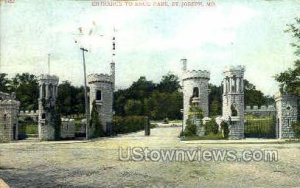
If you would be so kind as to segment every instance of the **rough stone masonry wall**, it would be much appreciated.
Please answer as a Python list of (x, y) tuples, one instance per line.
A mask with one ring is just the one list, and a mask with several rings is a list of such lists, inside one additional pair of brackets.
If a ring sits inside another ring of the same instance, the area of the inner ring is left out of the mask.
[[(111, 123), (112, 122), (113, 114), (112, 107), (113, 109), (113, 83), (108, 80), (101, 80), (101, 78), (98, 80), (94, 80), (94, 82), (89, 82), (90, 92), (90, 112), (92, 109), (92, 105), (93, 101), (96, 101), (97, 108), (100, 120), (103, 127), (103, 130), (106, 131), (107, 127), (107, 123)], [(96, 94), (97, 90), (101, 90), (101, 100), (96, 100)]]
[[(39, 114), (38, 131), (39, 135), (39, 139), (44, 141), (53, 140), (55, 139), (55, 131), (53, 123), (51, 123), (51, 114), (45, 110), (44, 111), (43, 107), (40, 107)], [(42, 102), (40, 100), (39, 102), (39, 106), (42, 106)], [(45, 113), (45, 118), (42, 118), (42, 114)]]
[(235, 104), (236, 109), (239, 117), (243, 119), (244, 119), (244, 95), (238, 94), (230, 94), (226, 95), (223, 95), (222, 107), (223, 109), (223, 117), (227, 119), (230, 116), (232, 116), (231, 111), (231, 105), (234, 104)]
[[(56, 104), (56, 99), (58, 92), (58, 85), (59, 79), (57, 76), (53, 75), (49, 75), (45, 74), (47, 75), (40, 75), (39, 78), (39, 97), (38, 101), (39, 105), (38, 116), (38, 125), (39, 139), (47, 141), (48, 140), (54, 140), (55, 138), (55, 131), (53, 119), (51, 116), (51, 113), (47, 110), (46, 106), (53, 108)], [(43, 101), (44, 99), (44, 103), (43, 105)]]
[[(3, 100), (5, 101), (0, 101), (0, 142), (9, 142), (15, 140), (17, 140), (18, 136), (18, 116), (19, 106), (19, 102), (14, 100)], [(15, 128), (15, 134), (14, 132), (14, 126)]]
[[(229, 138), (232, 139), (239, 139), (244, 138), (244, 96), (239, 94), (233, 95), (235, 94), (230, 94), (232, 95), (224, 96), (223, 97), (223, 118), (227, 120), (229, 120), (228, 118), (230, 115), (231, 119), (231, 125), (229, 125), (229, 130), (230, 130), (229, 134)], [(232, 104), (235, 103), (238, 116), (232, 116), (231, 113), (231, 104)]]
[(297, 108), (297, 97), (290, 95), (285, 95), (277, 94), (275, 97), (277, 114), (276, 119), (276, 132), (277, 138), (294, 138), (294, 132), (292, 128), (292, 124), (297, 121), (297, 117), (298, 113)]
[(209, 114), (209, 109), (208, 98), (209, 94), (208, 83), (208, 79), (194, 78), (193, 80), (192, 78), (183, 81), (183, 91), (184, 97), (183, 95), (184, 115), (184, 126), (188, 118), (188, 114), (190, 107), (190, 100), (193, 94), (193, 89), (194, 87), (198, 87), (199, 89), (199, 96), (200, 100), (199, 105), (203, 112), (204, 117), (207, 117)]
[[(244, 83), (243, 79), (244, 73), (244, 67), (242, 66), (233, 66), (226, 68), (224, 71), (224, 75), (225, 77), (223, 81), (223, 92), (222, 113), (223, 119), (228, 121), (229, 123), (229, 139), (239, 139), (244, 138)], [(232, 114), (232, 107), (234, 107), (237, 112), (237, 115)]]

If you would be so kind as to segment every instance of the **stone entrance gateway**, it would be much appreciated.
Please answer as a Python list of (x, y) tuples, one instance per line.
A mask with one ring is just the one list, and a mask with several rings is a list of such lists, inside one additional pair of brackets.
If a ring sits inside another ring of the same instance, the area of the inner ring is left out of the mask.
[(222, 119), (228, 122), (229, 126), (229, 139), (240, 139), (244, 138), (244, 80), (243, 80), (245, 69), (243, 66), (233, 66), (225, 68), (224, 73), (225, 77), (223, 81), (223, 90), (222, 115)]

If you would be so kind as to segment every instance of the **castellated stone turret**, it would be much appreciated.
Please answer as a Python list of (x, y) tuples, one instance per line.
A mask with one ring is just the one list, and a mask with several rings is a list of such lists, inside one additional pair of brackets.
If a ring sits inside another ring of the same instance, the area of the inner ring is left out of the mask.
[(224, 120), (228, 121), (229, 125), (229, 139), (239, 139), (244, 138), (244, 78), (243, 80), (245, 68), (239, 65), (240, 66), (232, 66), (225, 68), (224, 73), (225, 78), (222, 83), (223, 87), (223, 100), (222, 111), (223, 115), (222, 115)]
[(38, 127), (39, 137), (40, 140), (54, 140), (55, 138), (55, 126), (54, 124), (52, 115), (50, 111), (52, 109), (54, 109), (56, 102), (58, 87), (59, 78), (57, 77), (58, 76), (45, 74), (46, 75), (41, 75), (38, 77), (39, 83), (39, 97), (38, 101), (39, 109), (38, 113), (39, 113)]
[(277, 93), (274, 97), (275, 98), (276, 106), (276, 137), (280, 139), (285, 138), (294, 138), (295, 136), (294, 132), (292, 128), (292, 124), (297, 121), (298, 110), (297, 103), (298, 98), (297, 97), (292, 95), (286, 94)]
[(0, 143), (3, 142), (10, 142), (18, 139), (18, 114), (20, 103), (19, 101), (15, 100), (15, 96), (0, 92)]
[[(92, 105), (95, 100), (96, 104), (96, 105), (100, 120), (102, 125), (105, 132), (109, 131), (112, 120), (113, 114), (113, 95), (115, 80), (115, 64), (113, 61), (111, 64), (111, 74), (90, 74), (87, 78), (90, 89), (90, 112), (92, 109)], [(93, 127), (89, 132), (89, 134), (93, 135)]]
[(188, 113), (191, 105), (199, 106), (203, 111), (203, 114), (206, 118), (209, 114), (209, 105), (208, 101), (209, 91), (208, 84), (210, 77), (210, 72), (209, 72), (205, 70), (196, 70), (188, 71), (187, 68), (187, 61), (186, 59), (182, 59), (183, 66), (182, 69), (182, 76), (183, 96), (183, 110), (184, 126), (186, 123), (187, 118), (188, 120)]

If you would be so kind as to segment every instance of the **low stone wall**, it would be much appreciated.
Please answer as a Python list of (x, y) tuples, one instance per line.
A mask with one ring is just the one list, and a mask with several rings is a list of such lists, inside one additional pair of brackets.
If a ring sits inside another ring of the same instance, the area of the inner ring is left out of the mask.
[(258, 106), (246, 106), (246, 108), (244, 112), (246, 114), (250, 114), (258, 116), (271, 116), (276, 115), (276, 109), (274, 105), (271, 105), (267, 106), (261, 106), (259, 109)]

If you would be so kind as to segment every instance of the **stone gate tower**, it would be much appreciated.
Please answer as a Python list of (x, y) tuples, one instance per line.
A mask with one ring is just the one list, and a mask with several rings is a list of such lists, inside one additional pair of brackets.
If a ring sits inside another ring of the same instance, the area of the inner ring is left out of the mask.
[(275, 95), (276, 109), (276, 137), (280, 139), (285, 138), (294, 138), (294, 132), (292, 128), (292, 124), (297, 121), (298, 110), (297, 105), (297, 97), (292, 95), (279, 93)]
[[(113, 95), (115, 79), (115, 74), (114, 76), (115, 68), (115, 64), (113, 61), (111, 64), (111, 74), (90, 74), (87, 78), (90, 90), (90, 111), (92, 110), (92, 106), (94, 101), (95, 101), (100, 120), (102, 125), (105, 132), (109, 131), (109, 124), (111, 124), (113, 115)], [(90, 136), (92, 136), (93, 132), (93, 127), (89, 132)]]
[[(113, 107), (113, 94), (115, 87), (115, 62), (114, 57), (115, 59), (116, 43), (115, 44), (116, 39), (114, 35), (112, 38), (112, 60), (110, 64), (110, 74), (90, 74), (87, 78), (90, 90), (89, 100), (90, 102), (90, 113), (92, 110), (92, 106), (94, 101), (95, 101), (98, 114), (99, 114), (100, 121), (102, 125), (103, 131), (107, 133), (111, 133), (112, 129)], [(92, 136), (94, 132), (95, 128), (96, 127), (91, 127), (89, 132), (89, 136)]]
[(39, 109), (39, 116), (38, 125), (39, 139), (42, 140), (54, 140), (55, 138), (55, 126), (54, 124), (52, 115), (50, 111), (55, 107), (57, 97), (58, 87), (59, 78), (58, 77), (54, 75), (45, 74), (39, 76), (39, 97), (38, 101)]
[(182, 64), (183, 64), (182, 71), (182, 75), (183, 97), (183, 117), (184, 125), (186, 125), (186, 121), (188, 118), (188, 113), (190, 108), (192, 104), (200, 107), (203, 111), (204, 118), (205, 116), (206, 118), (209, 114), (209, 105), (208, 100), (209, 92), (208, 83), (210, 78), (210, 74), (208, 71), (204, 70), (196, 70), (188, 71), (187, 68), (187, 59), (181, 59)]
[(14, 140), (18, 140), (18, 117), (20, 102), (15, 99), (15, 95), (11, 93), (11, 95), (6, 93), (0, 92), (0, 143), (3, 142), (10, 142)]
[(225, 68), (224, 73), (225, 77), (223, 81), (223, 96), (222, 113), (223, 119), (229, 123), (229, 139), (240, 139), (244, 138), (244, 80), (243, 80), (245, 68), (239, 65), (240, 66), (233, 66)]

